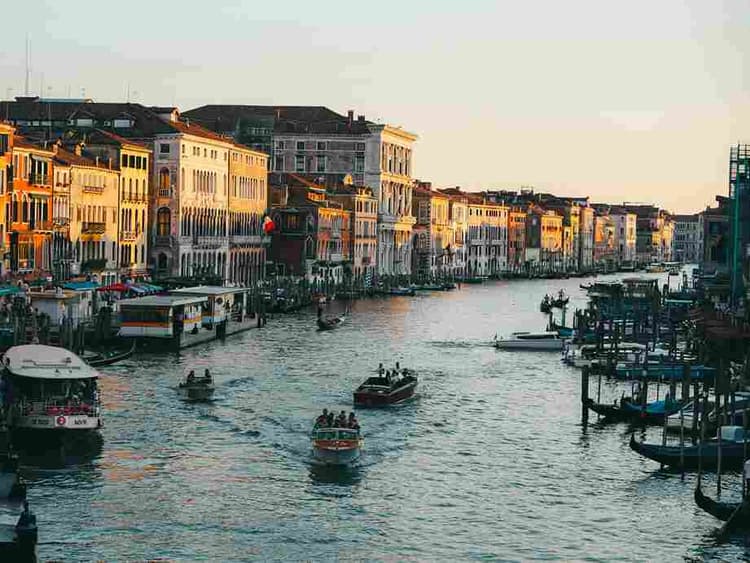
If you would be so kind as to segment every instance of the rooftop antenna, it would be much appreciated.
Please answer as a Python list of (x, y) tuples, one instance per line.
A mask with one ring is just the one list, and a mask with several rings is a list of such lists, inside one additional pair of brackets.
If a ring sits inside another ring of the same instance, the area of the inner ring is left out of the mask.
[(126, 101), (129, 105), (130, 101), (130, 84), (128, 81), (126, 91)]
[(30, 36), (27, 32), (26, 43), (26, 58), (25, 81), (25, 96), (29, 96), (30, 80)]

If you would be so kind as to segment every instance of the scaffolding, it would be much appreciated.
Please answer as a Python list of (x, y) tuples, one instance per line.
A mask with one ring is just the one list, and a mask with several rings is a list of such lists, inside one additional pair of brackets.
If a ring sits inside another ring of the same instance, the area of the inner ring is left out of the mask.
[(729, 269), (730, 273), (732, 305), (736, 307), (741, 304), (745, 285), (745, 265), (750, 257), (750, 213), (750, 144), (738, 144), (730, 149), (729, 178), (729, 196), (732, 200), (732, 217), (730, 221), (731, 249)]

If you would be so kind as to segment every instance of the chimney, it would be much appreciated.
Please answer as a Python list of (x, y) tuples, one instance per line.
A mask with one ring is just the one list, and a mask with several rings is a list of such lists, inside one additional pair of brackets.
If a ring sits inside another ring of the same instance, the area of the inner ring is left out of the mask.
[(97, 154), (95, 157), (95, 164), (98, 168), (99, 164), (99, 157)]
[(361, 123), (364, 123), (365, 121), (365, 115), (358, 115), (357, 117), (357, 121)]
[(354, 112), (353, 110), (349, 110), (347, 113), (349, 128), (352, 125), (354, 117)]
[(112, 159), (111, 155), (108, 159), (108, 168), (111, 169), (112, 169)]
[(184, 118), (184, 122), (187, 128), (188, 127), (190, 126), (190, 121), (188, 117)]
[(83, 147), (83, 143), (81, 142), (74, 144), (74, 152), (77, 156), (81, 156)]

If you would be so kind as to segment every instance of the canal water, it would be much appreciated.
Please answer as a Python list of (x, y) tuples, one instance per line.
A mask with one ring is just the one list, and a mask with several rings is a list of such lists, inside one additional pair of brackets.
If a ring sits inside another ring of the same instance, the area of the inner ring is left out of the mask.
[[(665, 472), (628, 449), (629, 431), (625, 425), (600, 426), (594, 417), (585, 430), (580, 423), (580, 372), (561, 364), (559, 353), (500, 352), (489, 345), (494, 334), (543, 329), (547, 320), (537, 309), (543, 294), (565, 288), (575, 305), (585, 304), (578, 284), (589, 279), (490, 282), (450, 292), (354, 302), (348, 324), (334, 332), (316, 332), (314, 310), (270, 319), (267, 327), (179, 353), (141, 356), (105, 370), (101, 383), (105, 421), (102, 447), (83, 452), (59, 451), (44, 457), (25, 457), (23, 471), (40, 528), (39, 557), (69, 561), (166, 559), (188, 561), (399, 559), (455, 561), (472, 559), (527, 560), (532, 559), (658, 561), (718, 558), (740, 561), (747, 554), (742, 537), (717, 546), (711, 536), (718, 523), (693, 504), (694, 477)], [(357, 412), (366, 438), (361, 466), (351, 471), (323, 471), (311, 465), (309, 435), (312, 421), (322, 408), (351, 410), (351, 391), (382, 362), (391, 366), (396, 360), (420, 374), (419, 398), (395, 409)], [(190, 368), (199, 372), (208, 366), (217, 381), (217, 401), (204, 405), (182, 403), (174, 390), (179, 378)], [(735, 494), (740, 477), (729, 475), (727, 495)], [(620, 388), (604, 383), (602, 394), (616, 396)]]

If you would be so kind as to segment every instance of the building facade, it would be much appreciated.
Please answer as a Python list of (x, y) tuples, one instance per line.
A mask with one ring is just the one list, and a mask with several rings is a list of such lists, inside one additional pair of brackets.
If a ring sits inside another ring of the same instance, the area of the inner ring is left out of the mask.
[[(0, 195), (1, 201), (8, 202), (8, 194), (13, 190), (14, 173), (12, 156), (15, 132), (15, 128), (9, 124), (0, 122)], [(6, 213), (7, 203), (4, 205), (0, 205), (0, 254), (3, 258), (0, 261), (0, 275), (4, 275), (8, 270), (10, 263), (4, 257), (8, 251), (6, 236)]]
[(378, 201), (369, 187), (363, 186), (356, 186), (347, 182), (335, 187), (329, 199), (339, 202), (351, 215), (351, 240), (352, 248), (351, 255), (353, 280), (355, 285), (369, 287), (377, 274), (377, 235)]
[(229, 224), (229, 263), (227, 279), (232, 283), (247, 285), (253, 284), (264, 278), (266, 255), (263, 228), (263, 222), (268, 204), (268, 158), (266, 154), (248, 149), (240, 145), (235, 145), (229, 151), (229, 192), (228, 196)]
[(701, 213), (690, 215), (675, 215), (674, 219), (673, 260), (679, 262), (693, 264), (697, 264), (702, 261), (703, 253), (703, 217)]

